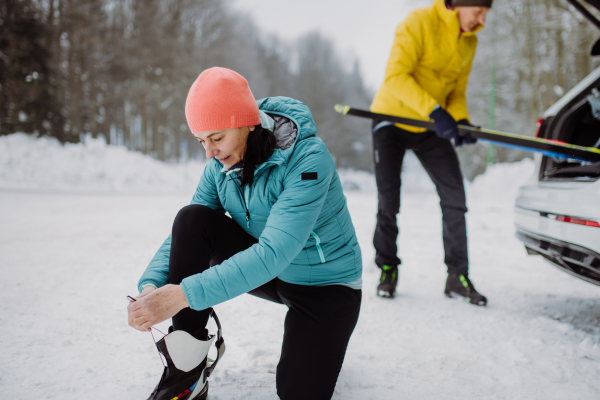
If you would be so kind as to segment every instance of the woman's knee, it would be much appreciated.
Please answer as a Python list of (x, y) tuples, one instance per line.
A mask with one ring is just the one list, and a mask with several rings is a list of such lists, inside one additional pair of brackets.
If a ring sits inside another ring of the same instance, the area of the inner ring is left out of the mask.
[(174, 233), (182, 230), (187, 231), (191, 229), (197, 229), (197, 227), (202, 226), (212, 218), (214, 217), (215, 211), (206, 206), (197, 204), (192, 204), (184, 207), (179, 211), (174, 221), (173, 228)]

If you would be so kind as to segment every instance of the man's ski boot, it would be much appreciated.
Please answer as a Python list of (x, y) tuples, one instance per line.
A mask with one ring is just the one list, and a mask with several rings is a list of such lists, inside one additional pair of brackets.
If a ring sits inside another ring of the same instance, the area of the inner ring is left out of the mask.
[(472, 304), (480, 306), (486, 306), (487, 302), (486, 297), (477, 292), (467, 275), (451, 273), (448, 276), (444, 293), (448, 298), (461, 297), (466, 298), (466, 301)]
[(385, 298), (394, 298), (398, 281), (398, 266), (392, 266), (384, 265), (381, 269), (382, 271), (379, 284), (377, 288), (377, 296)]
[[(206, 341), (197, 339), (185, 331), (173, 331), (173, 327), (169, 327), (169, 333), (156, 343), (157, 348), (167, 361), (166, 367), (158, 384), (147, 400), (205, 400), (208, 393), (208, 378), (212, 373), (217, 363), (225, 351), (225, 347), (220, 324), (214, 310), (211, 315), (217, 324), (218, 328), (217, 336), (211, 334)], [(217, 359), (213, 361), (207, 356), (213, 341), (217, 350)]]

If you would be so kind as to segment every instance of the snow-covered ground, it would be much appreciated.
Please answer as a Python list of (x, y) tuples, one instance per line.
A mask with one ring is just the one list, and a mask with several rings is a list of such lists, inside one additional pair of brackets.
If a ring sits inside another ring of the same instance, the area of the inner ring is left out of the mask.
[[(481, 308), (443, 297), (444, 273), (439, 202), (428, 179), (413, 158), (408, 158), (402, 200), (400, 249), (403, 260), (398, 297), (392, 301), (374, 296), (378, 275), (371, 242), (377, 204), (372, 175), (342, 170), (348, 202), (364, 256), (364, 285), (361, 317), (350, 344), (334, 397), (342, 399), (600, 399), (600, 289), (554, 269), (538, 257), (529, 257), (514, 236), (512, 208), (517, 186), (530, 176), (534, 166), (529, 161), (508, 165), (497, 165), (468, 185), (471, 276), (478, 289), (489, 298), (489, 307)], [(98, 142), (60, 147), (54, 141), (14, 135), (0, 139), (0, 399), (145, 399), (159, 379), (162, 367), (150, 336), (127, 327), (125, 295), (135, 295), (137, 279), (168, 232), (177, 209), (188, 203), (203, 165), (171, 166)], [(223, 326), (228, 351), (212, 377), (209, 399), (276, 399), (274, 372), (278, 359), (286, 307), (244, 295), (216, 307)]]

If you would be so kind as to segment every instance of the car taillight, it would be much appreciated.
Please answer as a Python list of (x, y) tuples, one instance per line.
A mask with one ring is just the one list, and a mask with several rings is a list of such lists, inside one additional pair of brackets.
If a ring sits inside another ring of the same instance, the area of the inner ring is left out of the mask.
[(539, 137), (539, 134), (542, 126), (543, 118), (539, 118), (537, 121), (536, 126), (537, 124), (537, 130), (535, 136), (535, 137)]
[(556, 217), (557, 222), (558, 221), (570, 223), (587, 226), (600, 228), (600, 223), (596, 222), (598, 221), (587, 220), (576, 218), (558, 215)]

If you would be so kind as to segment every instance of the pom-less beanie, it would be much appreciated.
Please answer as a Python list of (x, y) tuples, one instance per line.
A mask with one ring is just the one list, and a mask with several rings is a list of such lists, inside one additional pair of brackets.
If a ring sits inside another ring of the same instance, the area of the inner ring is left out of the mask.
[(227, 68), (213, 67), (203, 71), (192, 85), (187, 97), (185, 107), (186, 119), (192, 133), (213, 130), (242, 127), (260, 124), (259, 109), (253, 95), (245, 78), (236, 72)]

